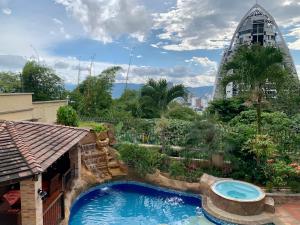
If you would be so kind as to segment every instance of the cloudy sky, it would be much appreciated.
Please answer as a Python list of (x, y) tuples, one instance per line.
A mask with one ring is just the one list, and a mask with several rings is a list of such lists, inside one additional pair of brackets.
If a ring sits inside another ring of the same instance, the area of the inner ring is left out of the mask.
[[(119, 65), (123, 66), (123, 72), (118, 75), (117, 82), (124, 82), (129, 61), (132, 57), (132, 67), (129, 74), (129, 83), (142, 83), (150, 77), (157, 78), (166, 78), (170, 81), (195, 87), (213, 85), (218, 64), (221, 58), (224, 46), (228, 44), (239, 21), (243, 16), (253, 5), (256, 1), (234, 0), (25, 0), (0, 0), (0, 22), (1, 26), (0, 45), (0, 70), (20, 71), (27, 59), (36, 59), (54, 68), (66, 83), (77, 83), (79, 60), (81, 70), (80, 74), (81, 80), (89, 73), (90, 62), (93, 57), (94, 64), (92, 74), (95, 75), (105, 68), (112, 65)], [(275, 18), (289, 46), (300, 75), (300, 0), (259, 0), (260, 4), (268, 10)]]

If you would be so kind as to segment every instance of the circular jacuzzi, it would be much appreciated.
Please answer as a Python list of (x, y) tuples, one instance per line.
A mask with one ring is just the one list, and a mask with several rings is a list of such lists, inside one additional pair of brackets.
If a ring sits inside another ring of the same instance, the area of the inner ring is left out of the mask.
[(265, 194), (260, 188), (254, 185), (245, 182), (232, 180), (221, 180), (223, 181), (218, 181), (212, 185), (210, 197), (213, 203), (219, 208), (225, 211), (236, 214), (245, 216), (250, 215), (257, 215), (263, 212), (264, 208), (264, 204)]

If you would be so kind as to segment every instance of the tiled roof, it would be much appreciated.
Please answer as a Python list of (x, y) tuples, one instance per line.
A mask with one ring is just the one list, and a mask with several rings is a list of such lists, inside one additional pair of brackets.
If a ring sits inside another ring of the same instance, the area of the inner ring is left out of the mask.
[(0, 182), (26, 177), (43, 172), (65, 153), (69, 150), (88, 134), (89, 130), (63, 126), (29, 122), (20, 122), (0, 121)]

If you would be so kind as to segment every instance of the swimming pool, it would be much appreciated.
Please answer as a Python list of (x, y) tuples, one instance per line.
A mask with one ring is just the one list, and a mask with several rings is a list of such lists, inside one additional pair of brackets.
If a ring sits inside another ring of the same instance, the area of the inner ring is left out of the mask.
[(259, 201), (265, 197), (265, 195), (261, 190), (260, 188), (251, 184), (244, 182), (240, 181), (228, 180), (225, 180), (217, 182), (212, 186), (212, 190), (217, 194), (227, 199), (231, 200), (248, 202), (252, 202)]
[(113, 182), (95, 187), (80, 195), (74, 203), (71, 209), (69, 225), (149, 225), (167, 224), (172, 225), (187, 225), (191, 224), (196, 225), (208, 225), (217, 224), (210, 221), (204, 214), (201, 207), (201, 199), (199, 195), (188, 194), (141, 183), (135, 182)]

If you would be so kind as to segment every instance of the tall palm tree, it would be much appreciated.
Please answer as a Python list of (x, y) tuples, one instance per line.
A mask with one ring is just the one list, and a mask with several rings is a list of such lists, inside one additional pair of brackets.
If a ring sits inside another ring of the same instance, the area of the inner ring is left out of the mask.
[(264, 47), (260, 45), (254, 45), (250, 46), (243, 46), (239, 47), (233, 57), (228, 63), (224, 65), (223, 71), (225, 75), (222, 81), (224, 89), (231, 81), (238, 85), (239, 92), (247, 95), (252, 103), (256, 108), (257, 114), (257, 133), (261, 134), (261, 114), (263, 102), (267, 97), (267, 90), (271, 88), (277, 90), (281, 87), (280, 86), (289, 73), (288, 68), (284, 66), (284, 59), (283, 54), (278, 48), (272, 47)]
[(169, 103), (173, 100), (177, 98), (181, 97), (185, 98), (187, 94), (185, 87), (181, 84), (172, 86), (173, 87), (168, 87), (168, 83), (165, 79), (161, 79), (157, 81), (153, 79), (149, 79), (147, 83), (142, 87), (141, 92), (141, 96), (142, 106), (144, 109), (152, 111), (152, 115), (155, 117), (159, 116), (164, 112), (165, 112)]

